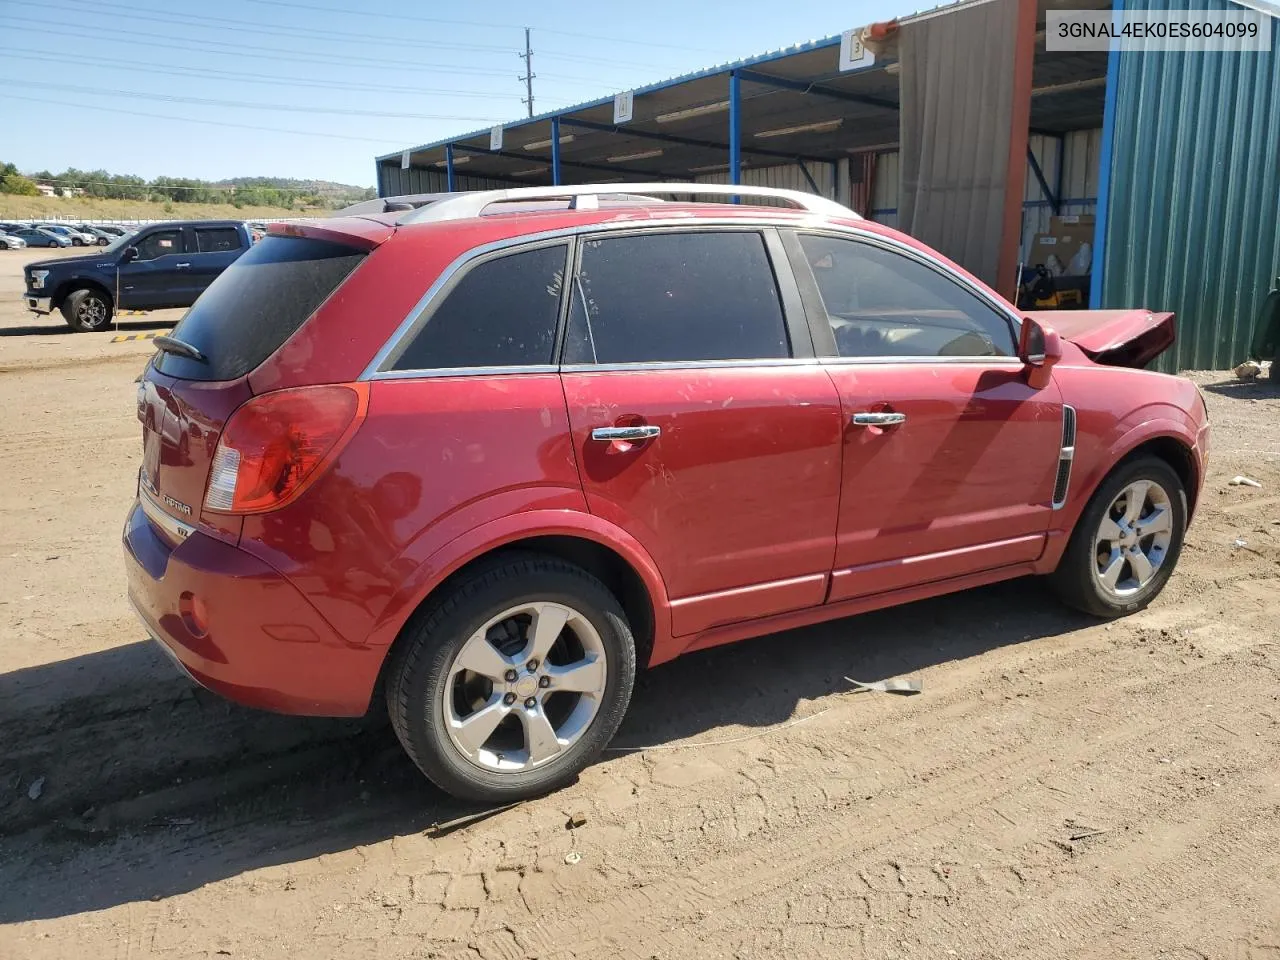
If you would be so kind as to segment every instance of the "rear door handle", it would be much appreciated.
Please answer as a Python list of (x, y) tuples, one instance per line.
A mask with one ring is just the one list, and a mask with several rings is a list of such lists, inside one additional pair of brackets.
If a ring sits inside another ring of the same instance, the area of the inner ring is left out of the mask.
[(657, 425), (635, 425), (637, 426), (614, 427), (601, 427), (593, 428), (591, 435), (591, 440), (602, 441), (640, 441), (656, 438), (661, 434), (661, 428)]
[(907, 418), (904, 413), (890, 412), (860, 412), (853, 415), (851, 419), (852, 424), (856, 426), (883, 426), (896, 425), (905, 422)]
[(175, 265), (176, 269), (189, 269), (191, 265), (189, 262), (184, 262), (182, 263), (178, 263)]

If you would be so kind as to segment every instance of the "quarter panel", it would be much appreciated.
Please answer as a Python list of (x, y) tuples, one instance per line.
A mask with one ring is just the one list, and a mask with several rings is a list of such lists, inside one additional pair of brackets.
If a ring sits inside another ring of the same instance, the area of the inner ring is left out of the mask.
[(586, 510), (570, 443), (563, 393), (557, 375), (519, 374), (502, 376), (383, 380), (371, 382), (368, 418), (329, 471), (298, 500), (278, 511), (246, 517), (241, 545), (289, 577), (349, 642), (363, 642), (425, 558), (465, 531), (494, 518), (536, 509)]

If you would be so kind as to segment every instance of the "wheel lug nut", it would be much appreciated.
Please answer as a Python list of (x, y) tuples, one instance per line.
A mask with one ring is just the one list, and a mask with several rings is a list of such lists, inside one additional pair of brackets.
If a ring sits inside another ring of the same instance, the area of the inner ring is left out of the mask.
[(546, 688), (550, 686), (550, 677), (544, 675), (539, 678), (539, 687)]
[(538, 669), (539, 665), (539, 661), (535, 659), (529, 661), (526, 666), (529, 673), (533, 673)]
[(509, 706), (515, 702), (516, 698), (515, 694), (511, 693), (507, 693), (503, 698), (503, 704)]
[(525, 708), (533, 709), (536, 705), (536, 699), (532, 696), (525, 699), (524, 704)]
[(514, 683), (518, 678), (517, 670), (510, 669), (505, 672), (504, 677), (507, 682)]

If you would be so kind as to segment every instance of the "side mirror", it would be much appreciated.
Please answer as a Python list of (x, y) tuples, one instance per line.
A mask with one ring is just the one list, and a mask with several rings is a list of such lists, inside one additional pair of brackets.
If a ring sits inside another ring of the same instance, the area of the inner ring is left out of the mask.
[(131, 262), (137, 259), (139, 255), (138, 247), (134, 246), (128, 246), (123, 251), (121, 257), (121, 263), (126, 263)]
[(1028, 383), (1031, 387), (1041, 388), (1048, 385), (1051, 369), (1062, 357), (1061, 341), (1058, 334), (1050, 327), (1026, 316), (1022, 321), (1018, 351), (1018, 356), (1026, 368)]

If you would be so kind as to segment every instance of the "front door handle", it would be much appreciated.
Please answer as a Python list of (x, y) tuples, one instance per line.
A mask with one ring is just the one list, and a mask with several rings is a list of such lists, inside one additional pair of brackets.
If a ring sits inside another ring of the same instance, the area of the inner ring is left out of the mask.
[(591, 440), (602, 441), (640, 441), (652, 439), (658, 437), (662, 431), (659, 425), (636, 425), (635, 426), (613, 427), (601, 427), (593, 428), (591, 435)]
[(182, 262), (175, 265), (176, 269), (189, 269), (191, 265), (189, 262)]
[(901, 424), (907, 420), (905, 413), (891, 412), (860, 412), (853, 415), (851, 419), (852, 424), (856, 426), (887, 426)]

